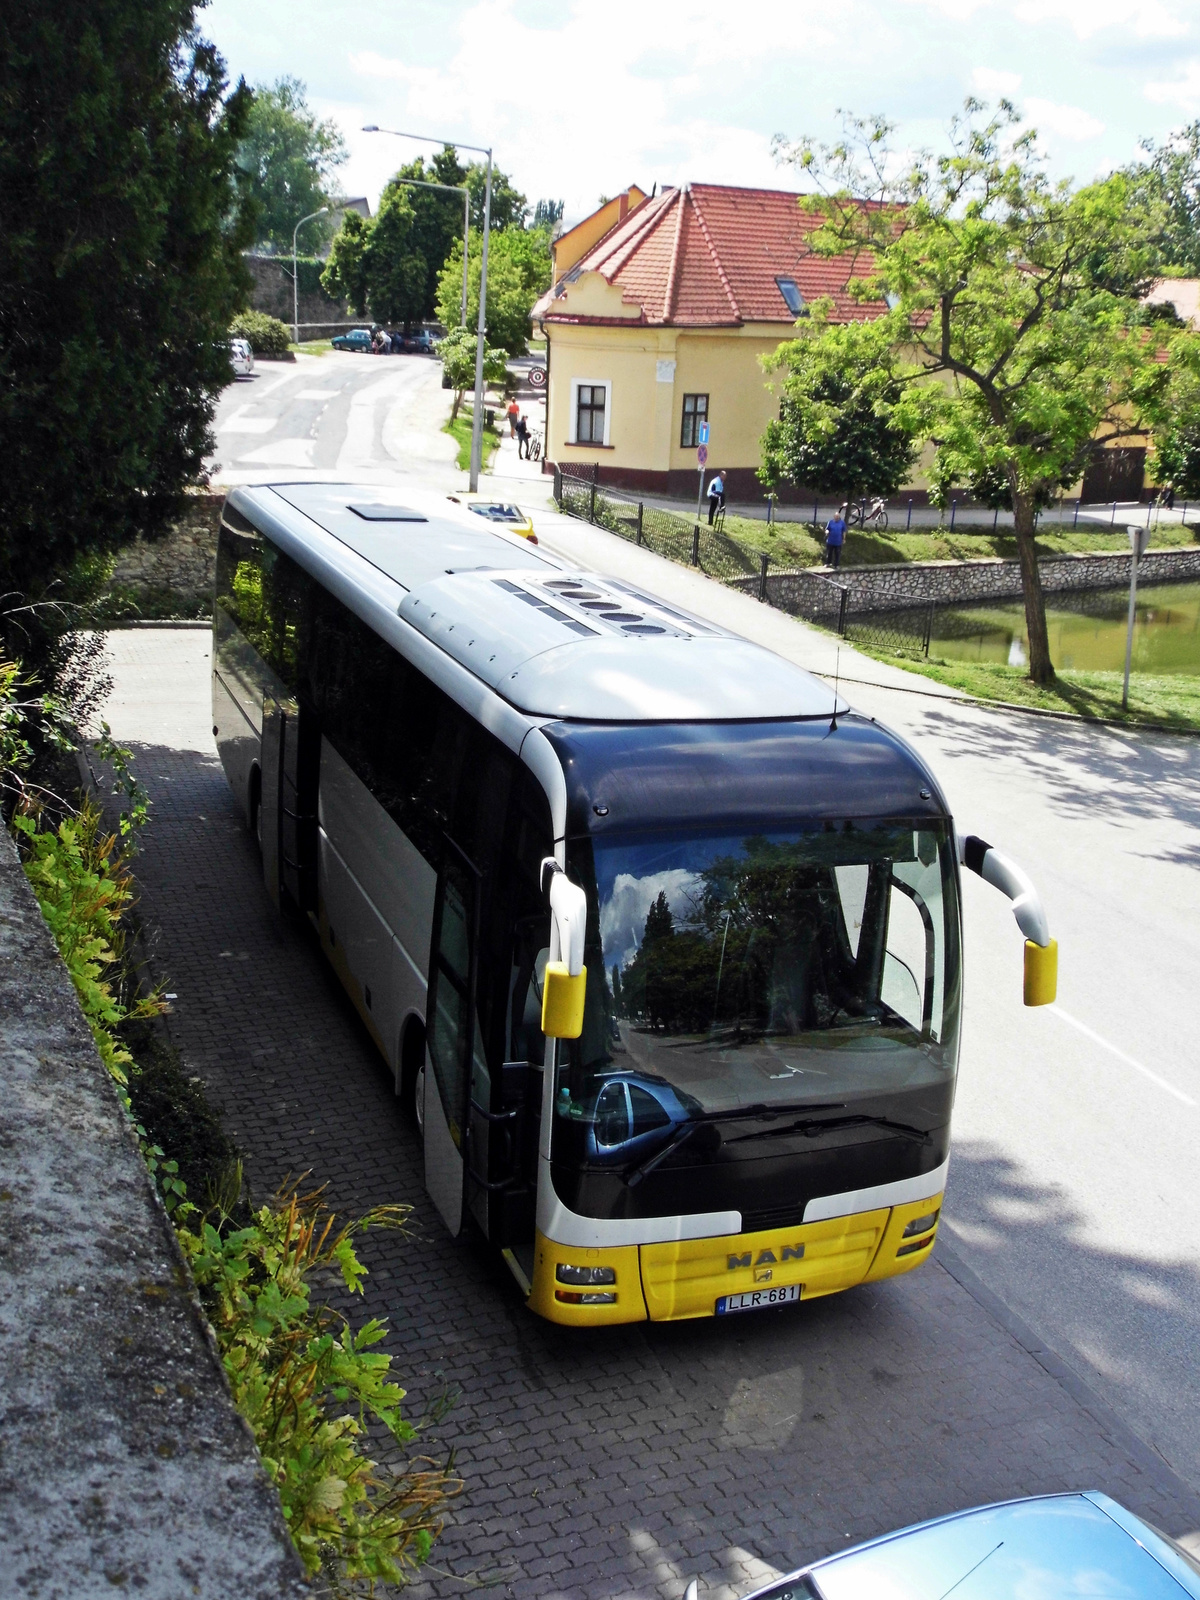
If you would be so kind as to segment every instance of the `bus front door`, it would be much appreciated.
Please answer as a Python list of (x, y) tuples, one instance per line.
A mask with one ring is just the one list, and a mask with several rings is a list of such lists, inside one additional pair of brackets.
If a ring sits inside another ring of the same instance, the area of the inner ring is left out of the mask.
[(302, 912), (315, 913), (317, 908), (317, 792), (319, 777), (319, 736), (314, 716), (293, 698), (265, 695), (262, 725), (260, 823), (264, 880), (273, 901), (278, 906), (283, 891)]
[(462, 1228), (468, 1109), (472, 1097), (488, 1104), (487, 1070), (476, 1012), (480, 875), (474, 864), (447, 838), (435, 902), (429, 970), (426, 1029), (429, 1064), (424, 1076), (423, 1129), (426, 1186), (452, 1235), (457, 1236)]

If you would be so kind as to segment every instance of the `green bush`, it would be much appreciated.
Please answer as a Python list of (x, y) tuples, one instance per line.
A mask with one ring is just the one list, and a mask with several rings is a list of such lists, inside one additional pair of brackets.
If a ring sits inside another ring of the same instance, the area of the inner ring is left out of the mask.
[(265, 356), (280, 356), (287, 353), (291, 340), (289, 327), (278, 319), (261, 312), (247, 310), (239, 313), (230, 324), (230, 336), (248, 339), (255, 354)]

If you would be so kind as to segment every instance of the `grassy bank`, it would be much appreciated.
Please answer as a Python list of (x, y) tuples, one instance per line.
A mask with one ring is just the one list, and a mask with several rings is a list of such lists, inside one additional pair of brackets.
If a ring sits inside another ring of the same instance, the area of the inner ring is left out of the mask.
[(859, 647), (860, 651), (884, 662), (960, 690), (980, 700), (1000, 701), (1036, 709), (1067, 713), (1089, 720), (1099, 719), (1200, 731), (1200, 677), (1185, 675), (1131, 675), (1128, 712), (1121, 709), (1122, 674), (1118, 672), (1061, 670), (1052, 688), (1035, 687), (1021, 669), (1000, 664), (913, 659)]
[[(467, 472), (470, 468), (473, 422), (472, 409), (464, 406), (457, 417), (448, 421), (441, 430), (451, 436), (458, 446), (457, 467)], [(489, 428), (486, 423), (483, 430), (481, 472), (489, 472), (492, 458), (499, 446), (501, 436), (500, 429), (495, 423)]]
[[(909, 532), (849, 530), (842, 557), (842, 567), (927, 561), (976, 559), (986, 557), (1016, 558), (1016, 542), (1010, 531), (951, 532), (947, 529), (929, 528)], [(747, 548), (769, 553), (773, 564), (785, 566), (820, 566), (824, 560), (823, 536), (814, 532), (811, 524), (782, 522), (768, 526), (764, 521), (728, 515), (724, 531)], [(1040, 533), (1036, 544), (1040, 555), (1107, 552), (1124, 553), (1130, 548), (1123, 525), (1112, 531), (1085, 526), (1059, 528), (1051, 522)], [(1152, 550), (1200, 544), (1200, 527), (1176, 523), (1154, 528), (1151, 539)]]

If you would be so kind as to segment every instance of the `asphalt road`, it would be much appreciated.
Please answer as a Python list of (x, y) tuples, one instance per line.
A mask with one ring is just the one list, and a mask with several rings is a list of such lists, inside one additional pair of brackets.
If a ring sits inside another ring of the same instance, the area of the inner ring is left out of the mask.
[(1200, 1191), (1197, 1181), (1200, 1086), (1200, 739), (1082, 726), (1074, 722), (980, 709), (907, 674), (891, 671), (759, 604), (585, 524), (547, 515), (537, 520), (541, 541), (576, 560), (635, 579), (817, 671), (838, 672), (850, 702), (907, 736), (939, 775), (961, 831), (974, 833), (1014, 855), (1034, 876), (1060, 943), (1059, 1004), (1030, 1011), (1021, 1005), (1021, 940), (1005, 900), (971, 874), (964, 874), (966, 976), (964, 1033), (945, 1230), (969, 1266), (1192, 1484), (1200, 1488)]
[[(455, 1402), (422, 1449), (454, 1448), (465, 1488), (412, 1600), (443, 1600), (483, 1585), (515, 1600), (677, 1600), (696, 1573), (704, 1600), (731, 1600), (786, 1568), (904, 1524), (994, 1499), (1071, 1488), (1101, 1488), (1172, 1533), (1200, 1539), (1200, 1499), (942, 1244), (921, 1271), (848, 1293), (742, 1318), (588, 1331), (555, 1328), (530, 1314), (498, 1258), (468, 1237), (449, 1241), (423, 1191), (421, 1153), (387, 1073), (310, 937), (270, 908), (253, 848), (214, 754), (210, 731), (208, 634), (164, 627), (111, 635), (116, 687), (107, 712), (118, 737), (132, 744), (153, 808), (136, 874), (151, 962), (176, 997), (169, 1027), (189, 1069), (204, 1080), (242, 1151), (255, 1196), (307, 1170), (344, 1217), (388, 1201), (413, 1205), (408, 1234), (368, 1233), (361, 1246), (371, 1277), (348, 1310), (356, 1323), (382, 1316), (412, 1417), (450, 1396)], [(1025, 1019), (1013, 1002), (1019, 958), (1012, 930), (999, 919), (994, 970), (984, 962), (990, 906), (967, 893), (972, 1018), (963, 1081), (993, 1077), (979, 1037), (989, 1004), (1016, 1057), (1034, 1059), (1057, 1019)], [(965, 1088), (963, 1149), (949, 1211), (962, 1236), (974, 1192), (959, 1174), (978, 1171), (986, 1215), (1007, 1203), (1030, 1152), (1018, 1142), (998, 1175), (975, 1157)], [(1056, 1240), (1049, 1269), (1032, 1243), (1026, 1251), (1031, 1279), (1079, 1261), (1080, 1243), (1054, 1212), (1019, 1237)], [(1055, 1123), (1075, 1111), (1074, 1099), (1042, 1060)], [(978, 731), (954, 724), (962, 763), (983, 761)], [(973, 782), (943, 758), (951, 790), (965, 797)], [(968, 1239), (972, 1262), (984, 1268), (994, 1259)], [(998, 1148), (1008, 1150), (1003, 1114), (995, 1116)], [(748, 616), (765, 628), (773, 619), (753, 606)]]
[(420, 482), (428, 486), (452, 488), (461, 484), (454, 442), (440, 430), (450, 411), (451, 395), (441, 389), (441, 364), (420, 355), (379, 357), (332, 351), (322, 356), (299, 354), (294, 363), (258, 362), (253, 376), (237, 379), (220, 397), (214, 422), (217, 449), (207, 465), (220, 485), (338, 476), (366, 482)]

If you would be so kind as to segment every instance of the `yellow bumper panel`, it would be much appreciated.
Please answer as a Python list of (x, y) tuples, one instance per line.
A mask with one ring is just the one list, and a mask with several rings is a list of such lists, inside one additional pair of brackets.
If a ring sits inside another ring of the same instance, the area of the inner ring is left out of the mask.
[(766, 1286), (802, 1285), (802, 1298), (807, 1299), (851, 1287), (866, 1279), (888, 1226), (890, 1211), (885, 1209), (778, 1230), (722, 1236), (641, 1247), (641, 1272), (647, 1310), (652, 1321), (713, 1316), (718, 1297)]
[[(929, 1257), (936, 1234), (943, 1197), (940, 1193), (932, 1198), (899, 1206), (892, 1209), (886, 1230), (873, 1264), (866, 1276), (869, 1282), (911, 1271)], [(906, 1237), (905, 1231), (910, 1225), (927, 1221), (929, 1226), (922, 1226)]]
[[(557, 1244), (538, 1233), (535, 1240), (534, 1274), (528, 1304), (533, 1311), (554, 1322), (571, 1326), (596, 1326), (645, 1321), (647, 1315), (639, 1271), (637, 1245), (598, 1249), (580, 1248)], [(560, 1264), (580, 1268), (610, 1268), (614, 1274), (615, 1282), (584, 1287), (559, 1282), (557, 1271)], [(610, 1300), (585, 1304), (583, 1295), (614, 1297)]]

